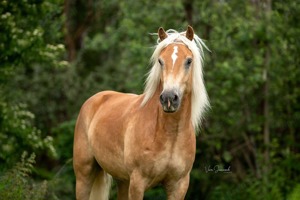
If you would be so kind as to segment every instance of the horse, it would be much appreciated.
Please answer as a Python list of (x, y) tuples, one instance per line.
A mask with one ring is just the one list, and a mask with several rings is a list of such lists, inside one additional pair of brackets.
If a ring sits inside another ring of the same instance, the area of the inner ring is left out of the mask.
[(203, 63), (203, 47), (206, 47), (204, 43), (194, 32), (193, 27), (189, 26), (183, 33), (172, 30), (165, 31), (162, 27), (158, 29), (158, 34), (157, 44), (150, 61), (152, 66), (146, 79), (144, 92), (140, 95), (121, 93), (113, 91), (102, 91), (89, 98), (82, 106), (75, 126), (73, 153), (73, 165), (76, 178), (76, 200), (83, 200), (93, 199), (105, 200), (109, 199), (110, 185), (113, 177), (117, 185), (117, 200), (142, 200), (146, 190), (159, 184), (164, 186), (168, 200), (184, 200), (189, 185), (190, 173), (195, 159), (196, 143), (196, 129), (200, 127), (201, 120), (205, 111), (209, 106), (208, 96), (205, 88), (202, 69)]

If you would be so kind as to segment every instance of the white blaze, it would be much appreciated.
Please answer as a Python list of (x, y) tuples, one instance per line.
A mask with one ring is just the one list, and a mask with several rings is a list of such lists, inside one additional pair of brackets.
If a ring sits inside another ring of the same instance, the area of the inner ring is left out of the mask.
[(172, 70), (173, 68), (175, 63), (178, 56), (177, 57), (178, 50), (178, 46), (174, 46), (173, 50), (174, 48), (174, 50), (171, 56), (171, 57), (173, 61), (173, 65)]

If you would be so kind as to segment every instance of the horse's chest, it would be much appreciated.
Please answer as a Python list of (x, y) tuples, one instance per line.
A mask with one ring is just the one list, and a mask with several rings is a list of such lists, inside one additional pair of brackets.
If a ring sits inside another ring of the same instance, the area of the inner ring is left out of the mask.
[(168, 164), (166, 167), (166, 169), (168, 173), (168, 175), (178, 177), (180, 177), (185, 174), (189, 172), (193, 164), (194, 160), (194, 155), (189, 155), (187, 151), (183, 150), (184, 151), (176, 150), (175, 151), (171, 153), (168, 163)]
[(192, 166), (192, 164), (194, 160), (194, 156), (192, 156), (188, 155), (187, 151), (184, 150), (180, 151), (180, 148), (174, 147), (170, 148), (166, 148), (164, 151), (156, 152), (144, 152), (143, 156), (141, 160), (141, 164), (144, 168), (144, 172), (150, 176), (155, 177), (159, 177), (163, 179), (168, 176), (179, 177), (180, 177), (184, 174), (188, 173)]

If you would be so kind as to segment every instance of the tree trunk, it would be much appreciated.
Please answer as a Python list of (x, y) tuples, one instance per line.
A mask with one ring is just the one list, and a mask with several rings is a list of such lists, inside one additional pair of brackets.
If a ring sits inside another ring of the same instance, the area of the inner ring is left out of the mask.
[(185, 12), (186, 17), (186, 21), (187, 20), (189, 25), (193, 26), (193, 0), (183, 0), (183, 4)]
[[(264, 43), (264, 60), (262, 68), (263, 68), (262, 77), (263, 81), (262, 90), (262, 109), (263, 121), (262, 125), (263, 143), (263, 165), (262, 170), (266, 178), (269, 171), (270, 165), (270, 129), (269, 125), (270, 121), (269, 110), (269, 76), (270, 56), (271, 56), (269, 40), (267, 39), (260, 42)], [(266, 33), (268, 39), (269, 26), (271, 7), (271, 0), (250, 0), (255, 9), (256, 13), (256, 17), (258, 21), (264, 22), (266, 30), (265, 35)], [(261, 40), (261, 38), (257, 38), (257, 40)]]
[(95, 13), (93, 7), (93, 0), (65, 0), (64, 5), (64, 11), (66, 19), (65, 22), (65, 42), (67, 50), (68, 56), (68, 61), (72, 62), (76, 59), (78, 51), (82, 48), (82, 41), (87, 30), (94, 19)]
[[(270, 55), (270, 45), (268, 41), (266, 44), (265, 56), (264, 60), (263, 79), (264, 83), (263, 88), (263, 113), (264, 117), (263, 132), (264, 144), (265, 148), (264, 153), (264, 173), (268, 174), (270, 166), (270, 148), (269, 150), (270, 144), (270, 129), (269, 125), (270, 121), (269, 110), (269, 77)], [(263, 3), (265, 20), (266, 20), (267, 24), (269, 24), (269, 21), (271, 9), (271, 0), (266, 0), (265, 2), (261, 2)], [(268, 27), (266, 27), (266, 34), (268, 34)]]

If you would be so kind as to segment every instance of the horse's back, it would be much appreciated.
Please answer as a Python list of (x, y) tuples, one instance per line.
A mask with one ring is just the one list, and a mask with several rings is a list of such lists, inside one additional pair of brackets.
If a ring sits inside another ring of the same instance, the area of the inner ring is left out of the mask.
[[(97, 117), (97, 114), (108, 115), (120, 115), (120, 113), (124, 113), (127, 109), (130, 103), (134, 102), (132, 101), (137, 101), (140, 96), (133, 94), (122, 93), (111, 91), (104, 91), (98, 93), (87, 99), (85, 103), (82, 105), (77, 122), (81, 120), (87, 125), (85, 126), (90, 126), (91, 122), (96, 119), (93, 117)], [(104, 117), (107, 118), (108, 116)]]

